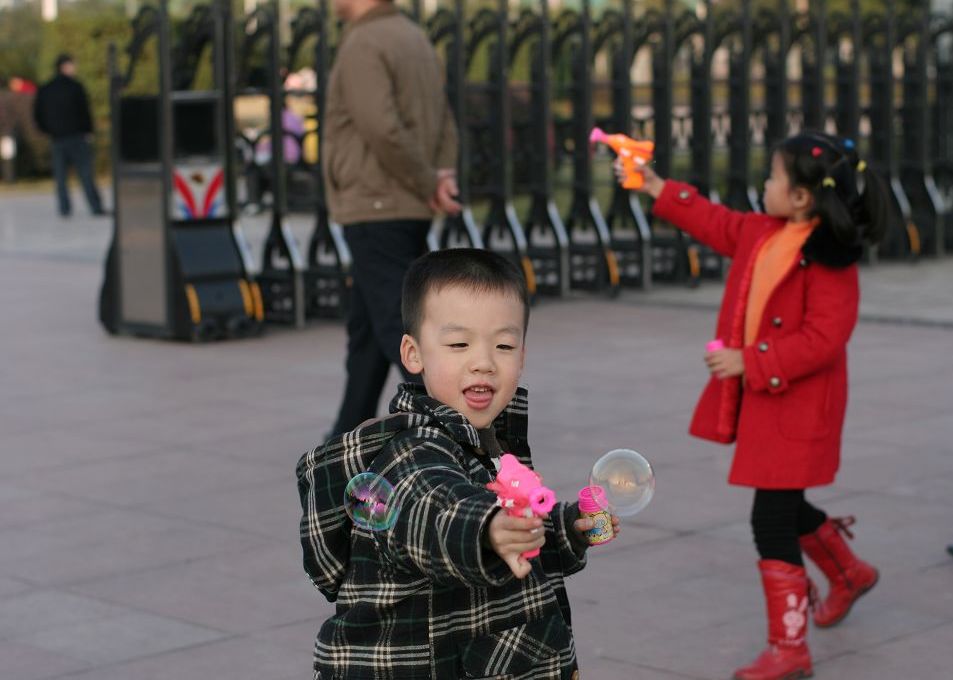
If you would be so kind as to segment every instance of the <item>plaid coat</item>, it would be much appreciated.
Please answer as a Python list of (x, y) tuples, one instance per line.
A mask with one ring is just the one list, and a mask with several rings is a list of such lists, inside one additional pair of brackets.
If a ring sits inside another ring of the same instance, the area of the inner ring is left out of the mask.
[[(575, 504), (557, 503), (545, 523), (546, 542), (528, 577), (517, 581), (502, 560), (482, 543), (487, 525), (497, 508), (495, 494), (485, 488), (496, 475), (474, 427), (460, 413), (427, 396), (419, 386), (403, 385), (391, 404), (391, 415), (365, 424), (304, 455), (296, 468), (303, 511), (300, 530), (305, 569), (315, 586), (338, 606), (336, 614), (322, 624), (313, 653), (316, 680), (360, 679), (408, 680), (494, 677), (502, 680), (567, 679), (575, 677), (576, 661), (564, 577), (584, 568), (586, 551), (570, 538), (571, 522), (579, 515)], [(341, 506), (347, 480), (363, 471), (377, 472), (393, 484), (400, 510), (393, 528), (374, 532), (352, 524)], [(494, 424), (498, 440), (525, 464), (532, 465), (527, 444), (527, 394), (522, 388)]]

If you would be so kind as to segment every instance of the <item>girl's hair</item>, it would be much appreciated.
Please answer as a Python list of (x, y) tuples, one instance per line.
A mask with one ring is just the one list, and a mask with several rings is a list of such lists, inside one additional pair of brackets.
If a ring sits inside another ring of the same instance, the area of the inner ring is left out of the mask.
[(873, 245), (881, 240), (894, 213), (894, 207), (884, 181), (878, 174), (866, 168), (866, 163), (860, 160), (853, 141), (814, 131), (806, 131), (782, 141), (775, 150), (781, 156), (792, 187), (799, 186), (809, 190), (814, 198), (813, 215), (830, 228), (838, 241), (846, 246), (858, 246), (863, 240)]

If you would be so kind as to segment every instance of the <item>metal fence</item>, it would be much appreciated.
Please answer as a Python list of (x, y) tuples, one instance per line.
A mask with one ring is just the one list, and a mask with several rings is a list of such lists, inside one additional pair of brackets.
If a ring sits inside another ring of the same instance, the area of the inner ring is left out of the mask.
[[(890, 229), (882, 246), (867, 259), (943, 255), (953, 244), (953, 15), (931, 13), (928, 3), (900, 14), (889, 0), (863, 12), (857, 0), (834, 12), (825, 0), (814, 0), (798, 12), (789, 0), (755, 3), (750, 0), (645, 3), (632, 0), (576, 1), (439, 0), (401, 5), (426, 31), (446, 63), (446, 91), (461, 131), (459, 173), (463, 214), (434, 224), (431, 246), (473, 245), (502, 251), (520, 264), (535, 292), (560, 295), (571, 289), (617, 292), (621, 286), (648, 287), (658, 280), (691, 281), (722, 275), (722, 260), (678, 231), (651, 218), (647, 201), (621, 189), (613, 180), (609, 155), (587, 142), (592, 126), (655, 140), (658, 173), (694, 182), (709, 198), (739, 209), (757, 210), (773, 144), (804, 128), (823, 129), (855, 140), (870, 168), (887, 178), (902, 219)], [(328, 0), (320, 0), (285, 19), (277, 2), (263, 3), (247, 16), (233, 21), (235, 41), (226, 56), (232, 106), (246, 94), (270, 99), (261, 133), (274, 139), (295, 135), (303, 152), (291, 163), (275, 152), (267, 164), (252, 167), (255, 148), (262, 142), (238, 128), (237, 146), (252, 150), (230, 164), (239, 187), (236, 211), (248, 206), (273, 213), (260, 279), (281, 298), (270, 305), (295, 319), (339, 314), (344, 307), (349, 257), (339, 228), (328, 220), (321, 184), (320, 151), (325, 88), (340, 24), (330, 15)], [(176, 25), (172, 69), (176, 89), (194, 87), (205, 58), (209, 10), (225, 1), (200, 6)], [(282, 221), (289, 212), (313, 214), (315, 227), (307, 247), (299, 252)], [(310, 101), (303, 133), (282, 129), (282, 103), (289, 96)], [(288, 86), (287, 72), (310, 72), (307, 85)], [(271, 189), (267, 198), (247, 188), (263, 180)]]

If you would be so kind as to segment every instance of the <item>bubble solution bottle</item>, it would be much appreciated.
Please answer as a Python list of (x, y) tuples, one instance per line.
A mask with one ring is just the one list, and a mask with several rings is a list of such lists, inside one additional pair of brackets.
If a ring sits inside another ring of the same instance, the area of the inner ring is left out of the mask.
[(603, 488), (596, 486), (588, 486), (579, 491), (578, 498), (580, 517), (591, 517), (595, 523), (594, 527), (584, 533), (590, 545), (601, 545), (609, 542), (615, 537), (612, 526), (610, 513), (605, 509), (608, 505)]

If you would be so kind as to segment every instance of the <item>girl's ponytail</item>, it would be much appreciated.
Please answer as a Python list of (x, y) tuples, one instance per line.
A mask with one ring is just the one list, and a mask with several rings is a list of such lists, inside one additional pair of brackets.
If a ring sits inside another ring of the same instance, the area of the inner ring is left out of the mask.
[(792, 185), (807, 188), (814, 198), (814, 215), (828, 228), (839, 243), (848, 248), (856, 248), (864, 241), (874, 245), (881, 240), (889, 222), (895, 215), (894, 205), (883, 179), (873, 171), (868, 171), (865, 162), (858, 159), (854, 142), (818, 132), (803, 132), (782, 142), (777, 149), (783, 159)]
[(861, 233), (864, 240), (873, 245), (881, 241), (891, 220), (897, 218), (897, 211), (886, 183), (878, 173), (867, 169), (865, 161), (860, 161), (858, 165), (858, 174), (862, 187), (860, 193), (860, 209), (855, 219), (861, 227)]

